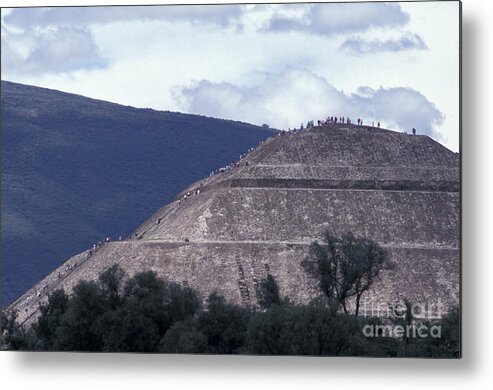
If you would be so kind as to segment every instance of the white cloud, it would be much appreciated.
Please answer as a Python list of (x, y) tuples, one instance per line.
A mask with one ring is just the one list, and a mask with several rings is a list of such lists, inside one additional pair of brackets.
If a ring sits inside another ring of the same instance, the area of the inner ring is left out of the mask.
[[(276, 13), (270, 20), (266, 30), (271, 31), (287, 31), (291, 30), (302, 31), (315, 34), (326, 35), (360, 32), (368, 30), (375, 27), (384, 28), (388, 28), (400, 26), (406, 24), (409, 19), (409, 15), (401, 10), (400, 5), (396, 3), (387, 3), (377, 2), (375, 3), (344, 3), (322, 4), (311, 4), (303, 15), (297, 14)], [(297, 5), (290, 5), (286, 7), (294, 7)]]
[(3, 19), (6, 24), (19, 28), (26, 28), (35, 26), (66, 25), (89, 25), (111, 23), (122, 21), (150, 20), (173, 21), (199, 23), (210, 23), (225, 27), (235, 25), (241, 29), (262, 28), (266, 31), (280, 31), (293, 30), (325, 35), (365, 31), (374, 27), (394, 27), (406, 24), (410, 16), (401, 10), (400, 5), (395, 3), (334, 3), (330, 4), (268, 4), (246, 5), (237, 4), (227, 5), (150, 6), (65, 7), (22, 8), (9, 10)]
[(361, 118), (367, 123), (380, 121), (383, 126), (409, 132), (414, 126), (422, 134), (439, 137), (436, 129), (444, 120), (443, 114), (425, 96), (410, 88), (380, 88), (376, 90), (367, 87), (358, 89), (356, 93), (347, 95), (333, 87), (327, 80), (307, 70), (295, 69), (288, 69), (282, 72), (273, 74), (264, 74), (263, 78), (257, 78), (254, 84), (240, 86), (229, 83), (213, 83), (203, 80), (191, 86), (182, 88), (181, 101), (187, 111), (205, 115), (238, 119), (258, 124), (267, 123), (274, 127), (287, 129), (297, 127), (304, 121), (322, 119), (330, 115), (351, 117), (355, 123), (356, 118)]
[(4, 17), (4, 23), (19, 28), (26, 28), (35, 26), (72, 25), (88, 25), (140, 20), (185, 21), (211, 23), (226, 26), (238, 18), (241, 13), (241, 7), (236, 5), (224, 5), (219, 7), (211, 5), (191, 5), (187, 6), (114, 6), (92, 7), (62, 7), (22, 8), (14, 9)]
[(374, 54), (382, 52), (396, 52), (410, 50), (424, 50), (428, 49), (422, 38), (418, 34), (408, 33), (401, 36), (397, 39), (392, 39), (382, 40), (378, 39), (372, 40), (365, 39), (361, 37), (352, 37), (345, 40), (341, 45), (339, 49), (347, 52), (351, 54), (360, 55)]
[(2, 51), (1, 60), (3, 73), (11, 75), (20, 74), (38, 74), (58, 72), (68, 72), (83, 68), (87, 69), (103, 67), (107, 64), (102, 57), (90, 31), (86, 28), (78, 27), (59, 26), (55, 28), (43, 29), (30, 28), (25, 31), (14, 33), (2, 28)]
[(423, 94), (411, 88), (398, 87), (389, 89), (381, 88), (375, 90), (368, 88), (362, 88), (358, 90), (358, 93), (351, 95), (350, 102), (363, 112), (366, 123), (373, 120), (379, 120), (386, 124), (389, 128), (394, 128), (409, 132), (411, 128), (416, 128), (419, 133), (428, 135), (440, 139), (440, 133), (436, 130), (443, 122), (444, 118), (444, 114), (439, 111), (434, 103), (430, 102)]

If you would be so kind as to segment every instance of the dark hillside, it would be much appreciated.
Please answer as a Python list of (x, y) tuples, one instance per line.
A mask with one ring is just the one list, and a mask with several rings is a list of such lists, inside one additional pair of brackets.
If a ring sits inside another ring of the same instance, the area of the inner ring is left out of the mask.
[(68, 257), (84, 250), (108, 235), (115, 238), (129, 234), (153, 212), (189, 184), (205, 176), (212, 170), (237, 159), (241, 153), (271, 135), (272, 131), (243, 123), (185, 114), (133, 108), (56, 91), (2, 81), (1, 87), (2, 121), (2, 203), (1, 207), (2, 243), (2, 305), (8, 303)]

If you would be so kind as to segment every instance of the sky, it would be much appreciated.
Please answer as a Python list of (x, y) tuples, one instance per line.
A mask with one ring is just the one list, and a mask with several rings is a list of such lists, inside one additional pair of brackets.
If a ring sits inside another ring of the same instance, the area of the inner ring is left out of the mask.
[(161, 6), (1, 8), (1, 79), (10, 81), (50, 88), (136, 107), (185, 112), (242, 121), (284, 129), (299, 127), (301, 123), (331, 116), (361, 118), (368, 124), (380, 122), (382, 127), (409, 132), (414, 126), (419, 134), (427, 134), (454, 151), (459, 151), (459, 3), (454, 1), (437, 2), (257, 4)]

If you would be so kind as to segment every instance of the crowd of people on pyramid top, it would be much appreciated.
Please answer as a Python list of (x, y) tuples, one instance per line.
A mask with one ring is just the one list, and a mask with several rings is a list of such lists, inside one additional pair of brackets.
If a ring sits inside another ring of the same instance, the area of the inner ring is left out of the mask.
[[(255, 147), (250, 147), (246, 153), (240, 155), (238, 160), (227, 165), (210, 172), (209, 177), (212, 177), (219, 174), (227, 172), (232, 171), (240, 167), (241, 165), (248, 166), (250, 165), (249, 161), (246, 158), (249, 153), (254, 151), (256, 148), (264, 143), (264, 140), (261, 140), (259, 144)], [(348, 117), (342, 117), (330, 116), (324, 121), (317, 120), (318, 127), (319, 126), (330, 124), (344, 123), (351, 124), (351, 119)], [(277, 133), (277, 136), (283, 136), (287, 134), (293, 134), (301, 130), (305, 129), (303, 122), (299, 129), (294, 129), (282, 130)], [(312, 120), (307, 122), (306, 129), (314, 127), (314, 121)], [(193, 193), (189, 193), (185, 194), (181, 200), (185, 200), (191, 196), (199, 193)], [(358, 125), (363, 125), (363, 120), (358, 117)], [(269, 137), (266, 141), (270, 140), (273, 137)], [(270, 127), (264, 124), (263, 127)], [(380, 127), (380, 122), (378, 122), (378, 127)]]
[[(352, 123), (351, 118), (343, 116), (330, 116), (323, 120), (317, 120), (317, 126), (331, 125), (338, 124), (347, 124), (351, 125)], [(290, 130), (291, 132), (295, 132), (300, 130), (309, 129), (315, 126), (313, 120), (307, 122), (306, 126), (302, 123), (299, 129)], [(363, 119), (357, 117), (357, 125), (361, 126), (365, 125)], [(377, 127), (380, 128), (380, 121), (377, 122)], [(372, 127), (375, 127), (375, 123), (376, 122), (372, 121)]]
[[(317, 126), (321, 126), (341, 124), (347, 124), (351, 126), (352, 122), (351, 118), (343, 116), (330, 116), (323, 120), (317, 120)], [(294, 134), (299, 131), (309, 129), (315, 126), (314, 122), (315, 121), (311, 120), (307, 122), (306, 126), (301, 122), (300, 128), (288, 129), (288, 134)], [(357, 125), (360, 126), (366, 126), (364, 125), (370, 126), (364, 122), (362, 118), (357, 118)], [(376, 126), (375, 125), (375, 121), (372, 120), (371, 127), (375, 127), (379, 128), (381, 127), (380, 121), (377, 121)], [(416, 135), (416, 129), (412, 127), (412, 135)], [(277, 135), (283, 135), (287, 132), (283, 131)], [(370, 130), (370, 127), (367, 128)]]
[[(227, 165), (210, 172), (209, 178), (222, 173), (233, 171), (241, 166), (249, 166), (250, 162), (245, 158), (258, 147), (264, 143), (274, 137), (270, 137), (265, 140), (261, 140), (257, 146), (249, 148), (247, 152), (240, 155), (238, 160)], [(351, 126), (352, 122), (351, 118), (344, 116), (329, 116), (324, 120), (317, 120), (317, 126), (333, 125), (338, 124), (347, 124)], [(286, 130), (282, 130), (277, 133), (277, 137), (289, 134), (296, 134), (297, 132), (315, 127), (315, 122), (311, 120), (307, 122), (306, 126), (302, 123), (300, 127)], [(179, 205), (191, 197), (200, 194), (202, 188), (196, 188), (183, 195), (179, 200)], [(365, 124), (362, 118), (357, 118), (357, 126), (364, 126)], [(377, 120), (376, 127), (380, 129), (380, 121)], [(416, 136), (416, 129), (412, 128), (412, 134)], [(375, 127), (375, 121), (372, 121), (372, 127)], [(269, 126), (264, 124), (263, 127), (269, 128)], [(202, 187), (204, 183), (203, 182), (199, 185)]]

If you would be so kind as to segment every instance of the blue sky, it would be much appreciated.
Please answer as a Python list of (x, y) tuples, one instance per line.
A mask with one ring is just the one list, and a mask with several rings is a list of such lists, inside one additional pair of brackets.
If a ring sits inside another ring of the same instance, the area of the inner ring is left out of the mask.
[(372, 3), (188, 6), (177, 6), (2, 9), (2, 79), (52, 88), (133, 106), (187, 112), (245, 121), (257, 124), (267, 123), (278, 128), (292, 128), (307, 120), (323, 118), (329, 115), (360, 117), (368, 123), (380, 121), (383, 126), (406, 132), (413, 127), (433, 137), (456, 152), (459, 146), (459, 2)]

